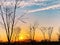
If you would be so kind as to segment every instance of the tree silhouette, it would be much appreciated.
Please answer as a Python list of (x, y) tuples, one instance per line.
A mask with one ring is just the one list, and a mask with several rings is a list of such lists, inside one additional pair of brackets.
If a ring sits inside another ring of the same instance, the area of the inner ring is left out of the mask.
[(45, 39), (45, 34), (47, 30), (47, 28), (45, 27), (41, 27), (40, 29), (44, 37), (44, 41)]
[(57, 32), (59, 43), (60, 41), (60, 29), (59, 27), (58, 34)]
[(51, 40), (51, 36), (53, 31), (53, 27), (48, 27), (48, 29), (49, 41)]
[(30, 25), (29, 30), (30, 40), (34, 40), (37, 27), (38, 27), (38, 23), (34, 23), (33, 25)]
[[(14, 33), (13, 37), (15, 38), (15, 42), (16, 41), (18, 40), (19, 42), (19, 36), (21, 35), (19, 35), (21, 31), (21, 28), (19, 27), (17, 27), (15, 28), (13, 33)], [(14, 36), (15, 34), (15, 37)]]
[[(6, 5), (7, 4), (7, 0), (5, 0), (0, 2), (0, 15), (2, 19), (2, 22), (1, 23), (3, 23), (3, 26), (4, 26), (6, 33), (7, 39), (10, 44), (11, 39), (13, 34), (14, 27), (16, 25), (16, 19), (21, 21), (21, 22), (26, 23), (20, 19), (24, 16), (20, 16), (20, 17), (16, 18), (16, 10), (17, 10), (17, 8), (19, 8), (18, 4), (20, 4), (20, 2), (19, 1), (21, 1), (21, 0), (16, 0), (14, 1), (15, 3), (10, 3), (11, 5)], [(5, 5), (4, 2), (6, 3)], [(14, 4), (14, 5), (13, 4)], [(13, 6), (12, 6), (13, 5)], [(18, 21), (17, 21), (18, 22)]]

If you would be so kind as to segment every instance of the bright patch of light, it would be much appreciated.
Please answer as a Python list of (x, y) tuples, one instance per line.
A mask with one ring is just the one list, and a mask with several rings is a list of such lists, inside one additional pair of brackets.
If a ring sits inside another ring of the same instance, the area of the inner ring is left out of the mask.
[(22, 40), (25, 38), (21, 37), (19, 38)]
[(19, 38), (20, 40), (24, 40), (24, 36), (20, 36)]

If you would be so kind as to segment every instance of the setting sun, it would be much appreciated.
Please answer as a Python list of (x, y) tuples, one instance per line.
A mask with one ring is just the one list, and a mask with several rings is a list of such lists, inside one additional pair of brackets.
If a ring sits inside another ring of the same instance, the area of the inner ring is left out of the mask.
[(21, 35), (19, 38), (20, 41), (24, 41), (25, 39), (24, 35)]
[(22, 36), (18, 39), (23, 40), (25, 38)]

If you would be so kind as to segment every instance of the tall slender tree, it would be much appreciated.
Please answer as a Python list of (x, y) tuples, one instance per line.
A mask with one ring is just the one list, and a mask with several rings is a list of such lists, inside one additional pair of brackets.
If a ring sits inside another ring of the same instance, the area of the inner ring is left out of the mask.
[(51, 36), (53, 31), (53, 27), (48, 27), (48, 29), (49, 41), (51, 41)]
[(30, 39), (33, 40), (34, 40), (37, 27), (38, 27), (38, 24), (36, 23), (32, 24), (34, 25), (30, 25), (29, 30)]
[[(8, 2), (7, 0), (2, 1), (4, 0), (0, 1), (0, 17), (1, 15), (3, 25), (5, 29), (8, 42), (10, 43), (13, 33), (14, 27), (16, 23), (16, 19), (20, 20), (21, 21), (24, 23), (25, 23), (25, 22), (21, 20), (21, 17), (22, 17), (24, 16), (20, 16), (20, 17), (16, 18), (16, 11), (18, 7), (19, 9), (18, 4), (21, 4), (19, 3), (23, 0), (15, 0), (12, 2), (10, 2), (10, 5), (7, 5), (7, 1)], [(9, 0), (10, 1), (12, 0)], [(14, 2), (14, 3), (13, 4), (13, 2)]]
[(60, 41), (60, 27), (58, 30), (58, 34), (57, 32), (59, 43)]
[[(21, 28), (20, 27), (16, 27), (13, 32), (14, 33), (13, 37), (15, 38), (15, 42), (16, 41), (19, 41), (20, 31), (21, 33)], [(14, 36), (15, 35), (15, 37)]]
[(45, 34), (47, 30), (47, 28), (45, 27), (41, 27), (40, 29), (44, 37), (44, 41), (45, 39)]

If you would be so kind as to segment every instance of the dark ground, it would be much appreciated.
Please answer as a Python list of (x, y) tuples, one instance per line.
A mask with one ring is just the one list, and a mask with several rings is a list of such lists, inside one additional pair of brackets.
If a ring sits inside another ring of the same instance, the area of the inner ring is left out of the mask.
[(2, 43), (0, 43), (0, 45), (60, 45), (60, 42), (47, 42), (43, 41), (45, 42), (41, 41), (43, 42), (37, 42), (33, 41), (31, 42), (16, 42), (8, 44), (8, 42)]

